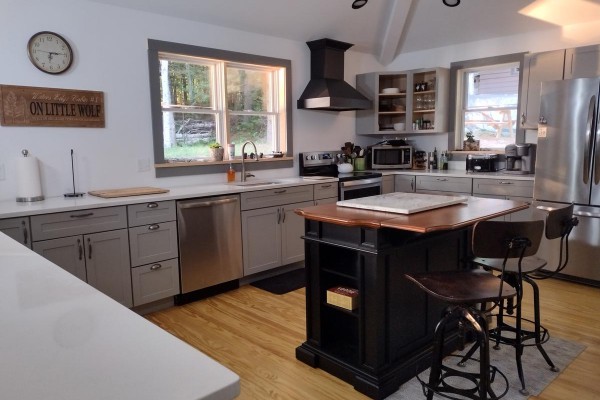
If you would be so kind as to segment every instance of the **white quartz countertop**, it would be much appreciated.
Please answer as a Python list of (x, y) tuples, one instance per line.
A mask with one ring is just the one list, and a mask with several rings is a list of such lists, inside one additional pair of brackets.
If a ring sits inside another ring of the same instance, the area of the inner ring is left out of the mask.
[(128, 399), (187, 400), (198, 399), (222, 400), (235, 398), (240, 392), (239, 377), (209, 357), (151, 323), (0, 232), (0, 360), (0, 398), (20, 400), (105, 400)]
[(217, 184), (210, 184), (176, 187), (171, 188), (167, 187), (161, 188), (169, 189), (169, 193), (114, 198), (106, 199), (85, 194), (83, 197), (75, 198), (53, 197), (40, 201), (28, 203), (18, 203), (14, 200), (0, 201), (0, 218), (6, 218), (26, 216), (83, 209), (134, 204), (139, 203), (182, 199), (247, 192), (251, 191), (272, 189), (291, 186), (310, 185), (337, 181), (337, 177), (326, 180), (305, 179), (301, 177), (293, 177), (291, 178), (283, 178), (260, 180), (250, 180), (246, 183), (277, 182), (261, 184), (254, 186), (241, 186), (241, 182)]
[(534, 181), (534, 175), (528, 174), (529, 175), (521, 174), (511, 174), (500, 172), (468, 172), (465, 170), (452, 169), (454, 170), (435, 170), (431, 171), (423, 170), (405, 169), (407, 170), (373, 170), (382, 173), (382, 175), (403, 175), (426, 176), (434, 176), (457, 177), (471, 178), (494, 179), (499, 180), (506, 179), (517, 180)]
[(466, 202), (469, 198), (464, 196), (438, 195), (411, 193), (395, 192), (380, 195), (341, 201), (337, 201), (337, 205), (347, 207), (404, 214), (411, 214)]

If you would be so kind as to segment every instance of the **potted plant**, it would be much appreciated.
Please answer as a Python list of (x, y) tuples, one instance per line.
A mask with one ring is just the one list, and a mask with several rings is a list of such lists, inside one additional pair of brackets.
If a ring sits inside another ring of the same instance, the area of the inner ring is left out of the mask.
[(468, 151), (479, 151), (480, 147), (480, 141), (474, 139), (474, 136), (472, 131), (467, 131), (466, 135), (467, 139), (463, 141), (463, 150)]
[(224, 148), (217, 142), (213, 142), (209, 144), (209, 149), (212, 161), (223, 161), (224, 153)]

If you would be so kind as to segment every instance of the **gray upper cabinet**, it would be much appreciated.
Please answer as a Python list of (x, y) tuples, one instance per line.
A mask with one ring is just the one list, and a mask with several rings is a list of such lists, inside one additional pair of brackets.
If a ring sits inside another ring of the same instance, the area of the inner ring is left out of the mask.
[(0, 231), (13, 239), (31, 249), (30, 224), (28, 217), (21, 217), (19, 218), (14, 218), (4, 219), (0, 220)]
[(600, 76), (600, 46), (596, 45), (588, 46), (570, 49), (566, 49), (565, 66), (565, 70), (564, 79), (587, 78)]
[(530, 54), (525, 56), (523, 76), (523, 81), (521, 89), (520, 110), (519, 115), (520, 127), (523, 129), (537, 129), (538, 121), (539, 117), (541, 81), (562, 80), (565, 63), (565, 50), (554, 51)]

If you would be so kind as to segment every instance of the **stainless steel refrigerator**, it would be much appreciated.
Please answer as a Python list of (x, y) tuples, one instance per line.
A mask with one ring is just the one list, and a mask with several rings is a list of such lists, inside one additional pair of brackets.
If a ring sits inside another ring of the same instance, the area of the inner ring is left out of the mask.
[[(540, 121), (538, 132), (537, 157), (535, 174), (534, 195), (536, 209), (533, 213), (544, 219), (543, 208), (562, 207), (571, 203), (575, 204), (574, 213), (580, 221), (571, 234), (569, 244), (569, 263), (563, 273), (600, 287), (600, 140), (598, 112), (600, 89), (600, 78), (590, 78), (543, 82), (541, 90)], [(553, 268), (557, 263), (559, 245), (557, 241), (545, 241), (539, 252), (549, 261), (548, 269)]]

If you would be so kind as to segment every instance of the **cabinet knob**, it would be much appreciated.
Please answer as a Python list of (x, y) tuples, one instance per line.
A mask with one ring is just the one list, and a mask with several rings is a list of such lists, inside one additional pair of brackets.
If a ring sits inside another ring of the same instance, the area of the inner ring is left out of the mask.
[(154, 202), (149, 203), (147, 204), (147, 208), (157, 208), (158, 206), (158, 204)]
[(156, 230), (160, 228), (160, 225), (158, 224), (152, 224), (148, 226), (148, 230)]
[(150, 269), (152, 271), (158, 270), (158, 269), (162, 268), (162, 265), (160, 264), (155, 264), (151, 266)]

